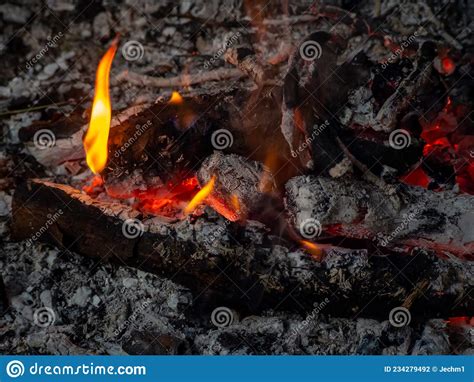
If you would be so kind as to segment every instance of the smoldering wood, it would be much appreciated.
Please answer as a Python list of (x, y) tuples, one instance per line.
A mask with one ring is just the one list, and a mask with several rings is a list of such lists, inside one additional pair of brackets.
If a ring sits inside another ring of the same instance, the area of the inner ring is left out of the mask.
[[(376, 66), (363, 51), (340, 63), (341, 55), (347, 54), (346, 48), (334, 42), (331, 34), (320, 31), (307, 36), (291, 57), (287, 73), (284, 80), (281, 129), (290, 147), (313, 172), (336, 177), (342, 176), (350, 169), (349, 160), (353, 158), (358, 162), (363, 164), (379, 178), (388, 169), (393, 172), (392, 176), (402, 174), (421, 159), (423, 144), (415, 135), (405, 147), (395, 149), (386, 143), (389, 139), (386, 133), (394, 129), (399, 120), (403, 117), (409, 101), (422, 91), (432, 72), (433, 43), (426, 43), (419, 49), (418, 56), (413, 59), (413, 68), (397, 88), (383, 103), (377, 112), (373, 110), (375, 106), (371, 88), (371, 81), (376, 75), (386, 85), (386, 80), (382, 75), (370, 73)], [(320, 57), (303, 57), (305, 45), (308, 41), (319, 44)], [(363, 120), (363, 126), (382, 132), (371, 135), (353, 131), (353, 125), (358, 126)], [(307, 153), (300, 149), (305, 138), (310, 144), (312, 162), (309, 162)], [(362, 98), (370, 107), (361, 107)], [(350, 152), (340, 147), (342, 141)]]
[[(260, 146), (262, 138), (271, 137), (268, 146), (279, 153), (280, 162), (292, 162), (298, 168), (310, 167), (317, 173), (323, 172), (338, 177), (350, 170), (350, 161), (338, 145), (338, 139), (351, 143), (351, 154), (379, 176), (385, 170), (379, 163), (403, 172), (412, 164), (419, 160), (421, 153), (420, 147), (397, 150), (388, 147), (382, 142), (360, 139), (345, 129), (324, 111), (326, 106), (331, 109), (348, 95), (348, 78), (359, 78), (352, 86), (357, 86), (366, 76), (367, 67), (354, 59), (349, 63), (336, 66), (338, 47), (327, 43), (329, 33), (318, 32), (308, 37), (320, 40), (324, 47), (324, 65), (320, 63), (310, 75), (303, 91), (295, 82), (302, 76), (308, 76), (298, 54), (294, 55), (283, 89), (285, 99), (281, 113), (274, 113), (281, 108), (282, 87), (265, 84), (277, 72), (259, 63), (250, 49), (230, 48), (226, 57), (250, 76), (259, 86), (258, 91), (248, 92), (221, 93), (204, 97), (190, 97), (185, 108), (193, 113), (183, 112), (190, 118), (198, 116), (196, 123), (186, 123), (176, 126), (175, 120), (183, 120), (180, 107), (162, 102), (152, 106), (142, 107), (140, 114), (136, 108), (123, 112), (131, 118), (115, 118), (110, 134), (109, 161), (104, 177), (120, 183), (120, 176), (127, 176), (137, 168), (151, 169), (151, 173), (145, 176), (161, 176), (165, 182), (174, 170), (187, 172), (195, 164), (199, 164), (210, 152), (210, 134), (221, 126), (230, 131), (234, 138), (234, 146), (227, 151), (245, 155), (263, 162), (267, 153), (256, 149)], [(37, 127), (22, 132), (23, 139), (30, 152), (42, 164), (52, 167), (63, 161), (83, 159), (82, 138), (87, 125), (83, 125), (70, 136), (60, 131), (55, 145), (47, 150), (40, 149), (31, 141), (33, 132)], [(341, 83), (335, 86), (336, 92), (320, 91), (325, 106), (321, 108), (311, 104), (298, 105), (304, 95), (315, 87), (319, 87), (324, 76), (329, 76), (330, 72), (324, 68), (337, 67), (339, 72), (335, 79), (342, 78)], [(304, 123), (307, 137), (311, 140), (311, 154), (298, 149), (304, 139), (301, 135), (294, 143), (296, 113)], [(208, 109), (206, 116), (200, 116), (198, 109)], [(49, 127), (54, 132), (62, 127), (53, 125)], [(318, 131), (318, 127), (326, 123), (328, 127)], [(143, 126), (149, 122), (151, 126), (142, 131)], [(285, 139), (293, 144), (288, 147), (285, 143)], [(281, 131), (275, 128), (281, 122)], [(326, 94), (336, 93), (335, 98)], [(408, 156), (409, 160), (399, 160)], [(365, 151), (367, 145), (372, 148)]]
[[(365, 249), (349, 250), (329, 248), (322, 262), (270, 235), (262, 224), (248, 220), (246, 226), (228, 222), (208, 209), (205, 215), (171, 223), (157, 217), (142, 217), (135, 211), (122, 205), (100, 202), (68, 186), (34, 180), (18, 187), (14, 195), (12, 235), (15, 240), (33, 239), (55, 245), (60, 248), (99, 260), (117, 262), (167, 277), (189, 288), (195, 295), (198, 303), (206, 305), (206, 301), (212, 301), (213, 307), (220, 303), (245, 311), (256, 312), (266, 308), (310, 310), (313, 304), (329, 299), (326, 313), (347, 317), (363, 312), (365, 317), (386, 317), (393, 308), (408, 302), (413, 317), (447, 317), (459, 315), (472, 315), (474, 305), (469, 291), (474, 281), (472, 264), (439, 257), (420, 251), (407, 255), (375, 256)], [(126, 219), (140, 218), (145, 231), (142, 235), (128, 240), (122, 232)], [(415, 289), (427, 279), (430, 285), (419, 292)]]
[[(270, 149), (278, 153), (281, 163), (286, 163), (291, 159), (291, 155), (278, 128), (280, 114), (274, 111), (279, 110), (278, 97), (267, 93), (263, 94), (260, 89), (254, 91), (230, 89), (211, 94), (185, 96), (182, 104), (171, 104), (166, 100), (160, 100), (153, 105), (147, 104), (136, 106), (125, 110), (112, 119), (108, 145), (108, 163), (102, 174), (106, 181), (120, 182), (136, 169), (147, 169), (147, 176), (161, 176), (164, 181), (181, 172), (189, 173), (196, 170), (202, 160), (213, 152), (212, 133), (223, 128), (231, 137), (231, 145), (223, 149), (224, 152), (234, 152), (265, 163), (269, 149), (262, 150), (261, 145), (265, 139)], [(28, 150), (39, 163), (51, 168), (69, 160), (80, 160), (84, 158), (83, 137), (88, 125), (82, 122), (64, 129), (69, 120), (65, 118), (56, 123), (35, 125), (20, 130), (20, 135)], [(48, 128), (55, 136), (55, 144), (45, 150), (35, 145), (34, 134), (42, 128)]]
[[(70, 111), (91, 88), (96, 64), (115, 29), (112, 21), (121, 19), (119, 28), (125, 41), (129, 39), (140, 41), (146, 48), (143, 60), (136, 62), (124, 61), (120, 53), (114, 58), (113, 71), (127, 69), (138, 74), (137, 86), (125, 87), (131, 78), (117, 85), (111, 77), (111, 91), (114, 107), (119, 103), (124, 107), (136, 101), (136, 94), (140, 99), (154, 100), (161, 92), (141, 81), (141, 76), (159, 72), (159, 80), (172, 78), (175, 84), (189, 84), (188, 79), (201, 79), (202, 63), (222, 47), (222, 37), (245, 29), (252, 37), (256, 51), (263, 60), (280, 63), (283, 70), (288, 56), (295, 48), (296, 39), (318, 30), (327, 30), (353, 47), (338, 57), (338, 64), (351, 61), (359, 52), (365, 52), (373, 63), (384, 61), (392, 52), (387, 40), (399, 44), (423, 25), (422, 36), (417, 36), (417, 41), (434, 40), (440, 36), (457, 48), (469, 51), (471, 43), (467, 2), (443, 2), (447, 11), (438, 12), (437, 4), (408, 2), (398, 9), (395, 2), (377, 2), (374, 16), (374, 3), (341, 3), (342, 7), (350, 6), (353, 12), (322, 4), (308, 8), (307, 1), (269, 4), (263, 11), (260, 2), (223, 1), (196, 3), (190, 1), (175, 10), (173, 2), (143, 2), (144, 7), (131, 8), (124, 19), (121, 1), (105, 10), (97, 1), (85, 13), (81, 13), (87, 4), (56, 1), (43, 10), (33, 4), (30, 11), (36, 16), (25, 25), (26, 31), (15, 36), (19, 18), (29, 13), (26, 5), (15, 5), (21, 12), (5, 13), (2, 23), (7, 41), (14, 37), (6, 46), (5, 69), (2, 73), (1, 106), (28, 108), (31, 102), (47, 96), (48, 102), (66, 101)], [(75, 254), (59, 256), (55, 250), (38, 243), (33, 250), (24, 251), (25, 242), (9, 243), (7, 236), (1, 248), (3, 264), (8, 264), (3, 275), (11, 296), (30, 295), (37, 298), (33, 305), (27, 300), (15, 310), (29, 312), (45, 302), (44, 295), (51, 287), (53, 303), (58, 318), (57, 325), (40, 331), (27, 314), (18, 314), (10, 308), (9, 319), (2, 321), (7, 330), (0, 347), (4, 352), (69, 353), (114, 353), (120, 348), (131, 353), (164, 352), (162, 345), (171, 344), (171, 352), (183, 352), (181, 342), (188, 340), (193, 352), (228, 353), (380, 354), (416, 354), (472, 352), (473, 342), (467, 328), (457, 345), (452, 339), (448, 320), (440, 319), (419, 322), (415, 313), (410, 328), (394, 329), (379, 312), (380, 320), (340, 318), (309, 313), (292, 318), (294, 312), (270, 312), (238, 320), (233, 327), (216, 330), (210, 323), (209, 316), (213, 306), (204, 314), (195, 308), (189, 292), (167, 287), (171, 282), (125, 267), (93, 267), (93, 261)], [(34, 56), (52, 31), (62, 30), (62, 25), (52, 16), (49, 8), (60, 13), (66, 25), (71, 23), (70, 33), (65, 33), (64, 40), (30, 71), (21, 70), (26, 58)], [(77, 144), (54, 154), (53, 148), (32, 155), (48, 155), (52, 170), (71, 153), (71, 165), (85, 169), (85, 164), (74, 159), (82, 154), (82, 131), (77, 137)], [(412, 276), (418, 288), (404, 293), (403, 306), (410, 307), (423, 297), (432, 282)], [(442, 94), (445, 85), (454, 104), (470, 105), (465, 99), (461, 101), (454, 83), (469, 83), (456, 74), (442, 78)], [(71, 306), (70, 300), (83, 285), (90, 286), (94, 297), (85, 307)], [(428, 95), (412, 105), (423, 115), (428, 108), (437, 113), (439, 109), (433, 105), (433, 86), (429, 85)], [(219, 86), (227, 87), (233, 78), (217, 83), (201, 83), (190, 92), (213, 94)], [(131, 313), (139, 332), (125, 329), (124, 337), (110, 336)], [(363, 163), (360, 153), (373, 153), (373, 146), (382, 149), (388, 135), (381, 131), (373, 135), (375, 145), (353, 154)], [(214, 227), (225, 229), (225, 221), (210, 213), (195, 222), (214, 222)], [(154, 300), (145, 316), (135, 320), (135, 311), (151, 296)], [(233, 102), (241, 112), (246, 104), (251, 112), (253, 103), (244, 96), (245, 102)], [(126, 163), (123, 167), (111, 165), (110, 171), (116, 169), (135, 172), (134, 164)], [(60, 69), (54, 75), (44, 76), (54, 62), (59, 62)], [(143, 21), (143, 11), (157, 28), (151, 31)], [(15, 181), (33, 176), (15, 170)], [(286, 342), (295, 327), (300, 329), (288, 347)], [(249, 87), (250, 81), (238, 81), (236, 88)], [(94, 302), (98, 295), (106, 303), (97, 308)], [(76, 55), (74, 59), (62, 60), (63, 53)], [(268, 103), (275, 114), (279, 102)], [(275, 88), (272, 95), (276, 101), (281, 89)], [(411, 275), (426, 265), (417, 263)], [(17, 186), (13, 181), (4, 191), (13, 190)], [(175, 319), (172, 326), (168, 321), (171, 310)], [(456, 57), (455, 62), (459, 70), (463, 60)], [(385, 89), (393, 79), (380, 82)], [(137, 129), (130, 124), (130, 139)], [(383, 33), (373, 33), (383, 23)], [(83, 91), (67, 91), (71, 85)], [(357, 127), (343, 122), (345, 128), (352, 129)], [(443, 281), (443, 289), (450, 288), (449, 283)], [(382, 100), (373, 110), (375, 117)], [(261, 116), (266, 121), (269, 116), (265, 111)], [(151, 179), (154, 174), (145, 174), (145, 179)], [(355, 96), (362, 109), (366, 106)], [(176, 310), (185, 301), (186, 307)], [(156, 325), (147, 325), (150, 318)], [(7, 150), (11, 149), (7, 135)], [(349, 237), (345, 242), (355, 244)], [(357, 36), (351, 33), (358, 27)], [(309, 163), (309, 155), (302, 163)], [(443, 277), (451, 277), (449, 270)], [(199, 29), (198, 35), (188, 40)], [(373, 101), (377, 95), (367, 97)], [(368, 124), (365, 130), (373, 131)]]
[[(127, 180), (132, 172), (137, 169), (146, 171), (144, 178), (158, 176), (165, 182), (171, 177), (184, 173), (191, 176), (198, 169), (201, 162), (219, 147), (219, 139), (223, 134), (230, 140), (222, 149), (223, 153), (235, 153), (263, 163), (268, 159), (269, 154), (274, 155), (286, 170), (280, 172), (280, 177), (285, 176), (289, 171), (294, 172), (298, 169), (288, 163), (292, 160), (290, 153), (278, 128), (279, 114), (274, 111), (278, 104), (272, 94), (262, 94), (260, 90), (250, 92), (246, 90), (224, 92), (211, 95), (185, 97), (182, 104), (169, 104), (166, 100), (147, 107), (116, 124), (110, 131), (108, 149), (108, 165), (102, 174), (106, 183), (120, 183)], [(77, 149), (82, 152), (82, 141)], [(266, 144), (262, 150), (263, 140)]]
[[(276, 182), (269, 168), (259, 162), (250, 160), (234, 154), (224, 154), (219, 151), (206, 158), (197, 172), (197, 178), (202, 186), (209, 182), (211, 178), (215, 176), (215, 185), (211, 197), (207, 199), (207, 204), (227, 217), (244, 222), (248, 219), (258, 221), (266, 225), (275, 235), (284, 236), (291, 240), (299, 239), (287, 223), (284, 214), (284, 210), (280, 192), (277, 187)], [(229, 207), (220, 212), (222, 203)]]
[(396, 193), (391, 199), (384, 190), (371, 184), (347, 178), (341, 179), (333, 179), (322, 177), (302, 176), (291, 179), (287, 184), (285, 204), (295, 227), (299, 227), (307, 219), (316, 219), (334, 234), (355, 238), (371, 238), (384, 247), (420, 247), (434, 250), (441, 254), (450, 253), (462, 257), (470, 258), (474, 252), (474, 200), (473, 196), (451, 192), (434, 192), (418, 187), (412, 187), (400, 184)]
[[(234, 211), (239, 220), (244, 220), (254, 212), (262, 202), (265, 197), (266, 192), (270, 193), (276, 191), (276, 185), (270, 170), (259, 162), (247, 160), (246, 158), (233, 154), (224, 155), (223, 153), (218, 151), (205, 159), (197, 173), (198, 179), (202, 187), (215, 177), (215, 184), (212, 195), (222, 201)], [(233, 206), (232, 197), (237, 198), (238, 206)]]

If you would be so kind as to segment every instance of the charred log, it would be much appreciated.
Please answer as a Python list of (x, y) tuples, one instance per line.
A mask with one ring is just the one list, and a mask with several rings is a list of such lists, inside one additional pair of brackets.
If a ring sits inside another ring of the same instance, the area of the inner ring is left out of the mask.
[(455, 194), (454, 192), (433, 192), (422, 188), (399, 185), (399, 192), (391, 198), (381, 189), (372, 185), (351, 179), (342, 179), (338, 180), (320, 177), (307, 176), (294, 178), (287, 183), (286, 206), (297, 228), (308, 219), (316, 219), (332, 233), (355, 238), (372, 238), (384, 247), (421, 247), (431, 249), (440, 253), (451, 253), (463, 257), (471, 257), (474, 250), (473, 226), (474, 222), (474, 201), (472, 196)]
[[(166, 222), (159, 218), (144, 219), (139, 223), (135, 220), (139, 215), (121, 205), (98, 202), (70, 187), (41, 181), (33, 181), (18, 188), (14, 196), (12, 233), (15, 239), (39, 240), (86, 256), (127, 265), (165, 276), (190, 288), (199, 302), (205, 304), (208, 298), (214, 304), (223, 303), (256, 312), (266, 308), (290, 309), (309, 309), (314, 304), (329, 298), (327, 312), (344, 316), (359, 314), (366, 316), (387, 316), (392, 308), (406, 303), (414, 316), (439, 316), (472, 315), (474, 306), (469, 291), (472, 286), (472, 266), (416, 251), (413, 256), (369, 256), (368, 250), (346, 250), (334, 248), (327, 249), (325, 258), (321, 263), (300, 250), (291, 250), (285, 245), (275, 243), (276, 238), (269, 236), (261, 224), (249, 221), (245, 227), (218, 218), (209, 211), (207, 215), (174, 223)], [(139, 231), (129, 232), (131, 223)], [(400, 275), (400, 269), (404, 269), (404, 275)]]

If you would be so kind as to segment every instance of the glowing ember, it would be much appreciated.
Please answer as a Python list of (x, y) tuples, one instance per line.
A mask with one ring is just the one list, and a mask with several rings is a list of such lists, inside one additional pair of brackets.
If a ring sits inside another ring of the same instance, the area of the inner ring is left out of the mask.
[(185, 215), (187, 215), (194, 211), (197, 206), (203, 202), (206, 198), (206, 197), (210, 195), (214, 188), (216, 178), (213, 176), (209, 182), (199, 191), (189, 203), (183, 211)]
[(111, 105), (109, 91), (109, 75), (113, 59), (117, 49), (118, 41), (116, 38), (99, 63), (96, 74), (95, 87), (95, 91), (91, 114), (90, 124), (84, 140), (84, 146), (86, 154), (86, 160), (89, 167), (95, 174), (100, 173), (105, 167), (107, 160), (107, 147), (111, 117)]
[(442, 67), (445, 74), (449, 75), (453, 73), (456, 67), (452, 59), (448, 57), (446, 57), (442, 59), (441, 64), (442, 62)]
[(420, 187), (428, 188), (429, 185), (431, 181), (429, 177), (421, 167), (417, 167), (417, 168), (413, 170), (401, 177), (401, 180), (407, 184), (415, 186), (422, 186)]
[(213, 208), (217, 212), (224, 217), (230, 221), (235, 222), (241, 220), (240, 211), (235, 210), (226, 203), (226, 201), (219, 197), (215, 196), (211, 194), (206, 198), (206, 204)]
[(310, 255), (314, 257), (319, 260), (320, 260), (323, 254), (323, 250), (316, 244), (312, 242), (305, 240), (301, 240), (300, 243)]
[(128, 197), (134, 197), (136, 201), (136, 207), (140, 210), (147, 213), (163, 216), (173, 217), (183, 209), (198, 191), (198, 183), (197, 179), (193, 177), (180, 181), (175, 180), (163, 186), (144, 190), (137, 190), (131, 195)]
[(465, 326), (466, 327), (470, 327), (474, 326), (474, 317), (465, 316), (461, 316), (459, 317), (449, 317), (445, 322), (449, 325), (461, 327)]
[(83, 186), (83, 191), (90, 195), (97, 191), (97, 189), (104, 185), (103, 179), (99, 176), (94, 176), (94, 177), (89, 185), (87, 185)]
[(173, 91), (171, 96), (168, 102), (170, 104), (179, 104), (183, 103), (183, 99), (181, 95), (176, 91)]

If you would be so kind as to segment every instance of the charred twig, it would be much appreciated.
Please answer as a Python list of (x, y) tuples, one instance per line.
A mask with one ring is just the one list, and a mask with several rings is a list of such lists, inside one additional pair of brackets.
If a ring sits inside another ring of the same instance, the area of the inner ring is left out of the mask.
[(267, 85), (276, 85), (281, 83), (278, 80), (274, 79), (275, 71), (270, 68), (267, 68), (259, 62), (254, 53), (250, 48), (238, 47), (237, 48), (231, 47), (226, 52), (224, 57), (227, 62), (237, 67), (244, 73), (254, 81), (254, 83), (260, 86)]
[(132, 72), (126, 70), (115, 77), (119, 81), (123, 81), (142, 86), (148, 86), (160, 88), (177, 88), (212, 81), (221, 81), (233, 78), (239, 78), (243, 76), (242, 72), (237, 69), (229, 68), (220, 68), (214, 70), (191, 74), (185, 74), (174, 77), (166, 78), (159, 78)]

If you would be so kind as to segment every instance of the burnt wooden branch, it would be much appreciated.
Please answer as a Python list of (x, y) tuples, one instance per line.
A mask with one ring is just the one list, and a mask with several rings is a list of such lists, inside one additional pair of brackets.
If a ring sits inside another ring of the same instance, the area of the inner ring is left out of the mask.
[(159, 88), (176, 88), (198, 84), (211, 81), (220, 81), (239, 78), (243, 76), (243, 73), (237, 69), (231, 68), (221, 68), (213, 70), (205, 71), (199, 73), (187, 74), (183, 74), (175, 77), (165, 78), (159, 78), (132, 72), (125, 70), (116, 77), (116, 80), (142, 86), (149, 86)]
[(332, 179), (321, 177), (304, 176), (291, 179), (287, 184), (286, 205), (297, 228), (307, 219), (316, 219), (333, 233), (355, 238), (372, 238), (384, 247), (408, 246), (428, 248), (441, 253), (451, 253), (463, 257), (470, 257), (474, 252), (474, 198), (469, 195), (460, 195), (453, 192), (434, 192), (422, 188), (400, 185), (395, 198), (388, 198), (384, 190), (371, 184), (351, 179)]
[(238, 47), (231, 47), (227, 49), (224, 56), (225, 60), (239, 69), (254, 81), (254, 83), (260, 86), (269, 85), (277, 85), (278, 83), (275, 77), (278, 72), (274, 69), (264, 65), (259, 61), (251, 47), (242, 46)]
[[(266, 308), (312, 309), (313, 303), (330, 300), (324, 312), (344, 316), (358, 315), (387, 317), (391, 309), (411, 299), (411, 317), (473, 315), (473, 298), (469, 293), (474, 279), (472, 265), (434, 256), (421, 252), (414, 255), (369, 256), (366, 250), (327, 249), (324, 261), (319, 262), (300, 250), (291, 250), (286, 246), (274, 243), (274, 238), (268, 235), (263, 225), (249, 220), (245, 226), (228, 222), (212, 213), (193, 219), (188, 219), (171, 224), (156, 217), (142, 220), (144, 235), (129, 239), (123, 235), (127, 219), (140, 217), (131, 209), (118, 204), (109, 204), (97, 201), (68, 186), (35, 180), (18, 187), (14, 195), (12, 234), (16, 240), (40, 240), (86, 256), (128, 265), (161, 275), (190, 288), (198, 302), (205, 303), (208, 298), (215, 307), (218, 303), (257, 311)], [(418, 298), (413, 298), (416, 285), (427, 279), (431, 284)]]

